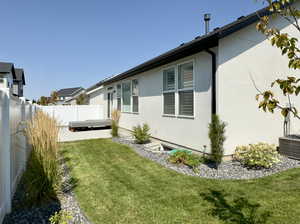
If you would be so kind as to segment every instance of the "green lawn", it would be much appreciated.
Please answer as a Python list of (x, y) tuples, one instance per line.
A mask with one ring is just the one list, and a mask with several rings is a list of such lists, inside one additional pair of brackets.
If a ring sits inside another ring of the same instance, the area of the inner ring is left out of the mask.
[(62, 144), (63, 153), (71, 169), (71, 174), (77, 182), (74, 191), (82, 209), (92, 222), (101, 224), (110, 223), (168, 223), (173, 224), (178, 223), (216, 224), (222, 223), (245, 224), (262, 224), (266, 223), (279, 224), (292, 224), (300, 223), (300, 169), (295, 169), (276, 175), (258, 180), (240, 181), (227, 181), (211, 180), (186, 176), (167, 169), (138, 155), (129, 147), (115, 143), (110, 140), (94, 140), (82, 141)]

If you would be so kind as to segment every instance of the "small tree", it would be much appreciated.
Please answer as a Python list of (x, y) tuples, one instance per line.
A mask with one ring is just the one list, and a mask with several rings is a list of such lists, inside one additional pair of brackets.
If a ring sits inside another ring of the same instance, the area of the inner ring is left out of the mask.
[(79, 105), (84, 105), (88, 104), (88, 96), (84, 93), (80, 94), (76, 99), (76, 104)]
[(48, 105), (49, 103), (49, 98), (44, 96), (41, 96), (39, 100), (38, 99), (38, 104), (44, 106)]
[(218, 115), (212, 115), (212, 120), (210, 124), (209, 125), (209, 136), (211, 144), (211, 159), (216, 163), (217, 169), (218, 167), (218, 166), (222, 161), (223, 156), (224, 152), (224, 146), (223, 146), (226, 139), (225, 134), (225, 132), (226, 124), (219, 119)]
[[(293, 105), (291, 101), (291, 96), (297, 96), (300, 92), (300, 78), (292, 76), (288, 76), (287, 78), (274, 80), (271, 84), (271, 88), (275, 86), (279, 87), (283, 96), (287, 97), (288, 104), (286, 105), (279, 102), (279, 100), (271, 90), (261, 91), (256, 87), (258, 93), (255, 99), (259, 101), (259, 108), (266, 112), (274, 113), (274, 110), (280, 110), (282, 115), (287, 119), (289, 113), (293, 114), (296, 118), (300, 119), (298, 114), (298, 110)], [(280, 49), (282, 54), (287, 56), (289, 61), (288, 66), (291, 69), (297, 70), (300, 69), (300, 50), (298, 42), (298, 39), (294, 37), (287, 33), (283, 33), (275, 27), (269, 27), (270, 23), (270, 16), (261, 17), (260, 21), (257, 25), (257, 30), (263, 33), (270, 41), (272, 45)], [(296, 32), (300, 33), (300, 26), (298, 21), (300, 17), (300, 10), (296, 8), (293, 4), (296, 0), (279, 0), (275, 1), (271, 0), (264, 0), (264, 2), (267, 2), (269, 6), (268, 10), (269, 10), (273, 17), (279, 16), (290, 24), (295, 28)]]
[(50, 99), (50, 103), (55, 104), (56, 104), (56, 103), (58, 100), (58, 93), (55, 91), (54, 90), (51, 94)]

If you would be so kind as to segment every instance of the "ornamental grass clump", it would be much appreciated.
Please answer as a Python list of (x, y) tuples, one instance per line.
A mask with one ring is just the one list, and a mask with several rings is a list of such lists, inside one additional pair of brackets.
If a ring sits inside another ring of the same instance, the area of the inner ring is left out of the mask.
[(26, 172), (24, 174), (25, 188), (26, 188), (28, 203), (31, 205), (38, 204), (41, 202), (50, 200), (56, 198), (56, 192), (59, 186), (58, 154), (58, 134), (59, 130), (57, 121), (41, 111), (37, 111), (33, 119), (28, 122), (25, 131), (27, 137), (32, 147), (32, 149), (29, 160), (28, 160)]
[(149, 132), (150, 130), (150, 128), (148, 124), (143, 124), (143, 126), (139, 125), (133, 127), (133, 137), (135, 138), (135, 142), (138, 144), (143, 144), (148, 143), (150, 142), (150, 138), (151, 136)]
[(271, 168), (272, 166), (280, 161), (278, 152), (277, 151), (275, 145), (271, 145), (266, 143), (260, 143), (256, 144), (251, 144), (247, 146), (238, 146), (236, 149), (234, 158), (239, 161), (246, 166), (252, 168)]
[(119, 122), (121, 114), (119, 110), (114, 110), (113, 112), (112, 110), (111, 119), (112, 117), (111, 129), (112, 129), (111, 131), (112, 137), (118, 137), (119, 135), (119, 131), (118, 133), (119, 127)]

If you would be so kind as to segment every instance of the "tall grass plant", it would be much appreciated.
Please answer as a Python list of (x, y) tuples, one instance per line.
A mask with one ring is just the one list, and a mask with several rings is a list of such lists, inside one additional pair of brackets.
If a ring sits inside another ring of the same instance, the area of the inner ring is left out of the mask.
[(28, 122), (25, 130), (28, 140), (32, 147), (32, 149), (29, 160), (27, 164), (27, 168), (24, 177), (25, 185), (29, 204), (33, 205), (38, 203), (56, 198), (56, 193), (58, 189), (59, 185), (58, 151), (58, 139), (59, 129), (57, 121), (51, 117), (41, 111), (37, 111), (33, 119)]

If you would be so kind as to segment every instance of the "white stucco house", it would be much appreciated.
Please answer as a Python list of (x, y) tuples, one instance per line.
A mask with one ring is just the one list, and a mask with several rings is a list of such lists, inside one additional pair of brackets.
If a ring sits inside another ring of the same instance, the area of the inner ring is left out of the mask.
[[(267, 9), (263, 9), (244, 17), (241, 17), (232, 23), (212, 31), (131, 69), (125, 72), (104, 80), (87, 89), (91, 104), (102, 104), (105, 108), (105, 115), (108, 119), (112, 110), (117, 109), (122, 111), (120, 122), (121, 127), (130, 130), (137, 124), (147, 123), (150, 127), (152, 136), (166, 143), (171, 143), (180, 147), (202, 152), (209, 153), (208, 125), (211, 120), (212, 114), (218, 114), (222, 120), (227, 123), (225, 149), (225, 155), (232, 155), (237, 145), (245, 145), (251, 143), (264, 142), (278, 144), (278, 137), (283, 136), (283, 118), (279, 113), (273, 114), (264, 113), (258, 109), (258, 102), (254, 99), (257, 92), (253, 85), (252, 78), (261, 90), (270, 89), (270, 83), (276, 79), (296, 72), (288, 69), (288, 61), (277, 48), (271, 46), (269, 40), (255, 29), (259, 19), (258, 15), (262, 16), (268, 13)], [(274, 18), (270, 23), (284, 32), (289, 32), (300, 38), (298, 32), (284, 20), (279, 18)], [(300, 122), (291, 119), (290, 127), (291, 133), (300, 133)], [(300, 106), (299, 100), (294, 102), (296, 106)]]

